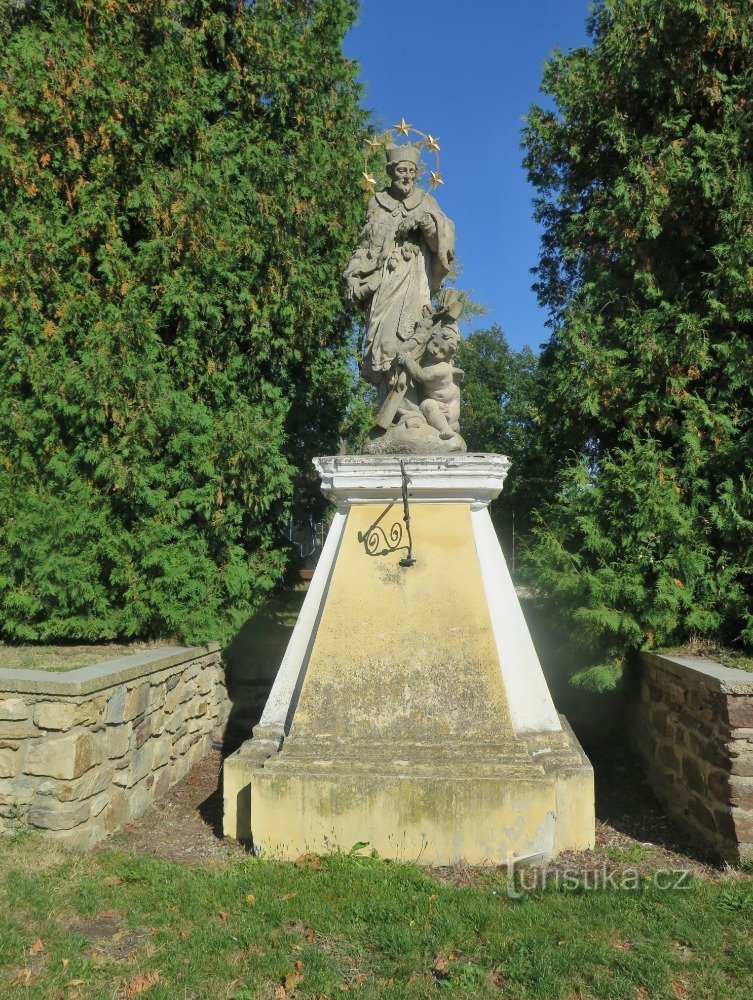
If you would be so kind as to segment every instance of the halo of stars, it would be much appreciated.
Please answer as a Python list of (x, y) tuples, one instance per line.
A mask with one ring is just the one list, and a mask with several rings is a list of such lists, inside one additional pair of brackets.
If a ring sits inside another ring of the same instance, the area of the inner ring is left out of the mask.
[(432, 190), (444, 183), (440, 172), (439, 139), (410, 125), (403, 116), (400, 122), (377, 137), (370, 138), (366, 143), (365, 154), (364, 171), (362, 175), (362, 184), (367, 191), (372, 192), (376, 189), (377, 182), (369, 169), (370, 158), (400, 136), (410, 137), (410, 133), (414, 133), (420, 137), (419, 141), (413, 144), (419, 149), (434, 152), (436, 163), (436, 169), (429, 172), (429, 185)]

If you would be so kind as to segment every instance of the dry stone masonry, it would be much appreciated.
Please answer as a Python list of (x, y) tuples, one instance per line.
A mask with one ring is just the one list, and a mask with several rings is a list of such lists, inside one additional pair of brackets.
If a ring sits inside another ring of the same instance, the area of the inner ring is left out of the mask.
[(75, 846), (88, 846), (109, 835), (160, 799), (222, 737), (230, 709), (219, 648), (215, 646), (153, 650), (66, 673), (23, 670), (0, 670), (0, 833), (35, 828)]
[(753, 674), (699, 658), (644, 654), (638, 666), (637, 684), (629, 704), (628, 734), (631, 745), (645, 763), (652, 790), (678, 824), (729, 862), (740, 863), (753, 860)]

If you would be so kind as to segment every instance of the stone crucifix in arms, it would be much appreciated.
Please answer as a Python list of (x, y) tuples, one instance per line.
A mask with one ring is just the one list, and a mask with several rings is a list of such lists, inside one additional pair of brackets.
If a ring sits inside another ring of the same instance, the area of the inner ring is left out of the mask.
[[(345, 271), (350, 298), (366, 308), (366, 327), (361, 364), (361, 376), (377, 388), (379, 412), (363, 448), (366, 453), (429, 454), (455, 453), (467, 450), (459, 431), (459, 383), (463, 373), (451, 363), (461, 338), (456, 322), (461, 308), (456, 291), (441, 289), (454, 261), (455, 225), (444, 214), (433, 196), (416, 184), (422, 147), (408, 143), (386, 145), (386, 170), (391, 183), (386, 190), (377, 191), (369, 202), (366, 220), (355, 251)], [(422, 146), (438, 152), (439, 147), (434, 137), (424, 136)], [(403, 121), (391, 131), (406, 135), (411, 128)], [(438, 170), (430, 173), (432, 188), (442, 182)], [(363, 175), (368, 185), (376, 186), (367, 169)], [(369, 146), (379, 149), (381, 145), (376, 139)]]

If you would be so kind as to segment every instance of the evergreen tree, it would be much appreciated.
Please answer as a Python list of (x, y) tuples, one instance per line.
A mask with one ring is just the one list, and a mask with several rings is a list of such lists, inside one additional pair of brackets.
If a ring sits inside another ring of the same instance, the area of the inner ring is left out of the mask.
[(487, 329), (475, 330), (461, 340), (456, 363), (464, 372), (461, 400), (461, 430), (470, 451), (503, 453), (521, 461), (535, 436), (536, 414), (532, 403), (538, 365), (536, 355), (528, 346), (517, 352), (512, 350), (502, 329), (497, 323)]
[(544, 231), (537, 289), (551, 316), (552, 336), (541, 358), (540, 407), (551, 451), (559, 460), (558, 485), (539, 505), (530, 555), (532, 579), (560, 612), (560, 620), (582, 653), (581, 681), (606, 687), (618, 676), (624, 651), (711, 637), (733, 643), (753, 643), (753, 399), (753, 21), (748, 0), (598, 0), (589, 21), (593, 46), (554, 56), (546, 67), (543, 86), (555, 109), (533, 108), (525, 129), (526, 165), (538, 193), (536, 212)]
[(491, 509), (500, 540), (512, 556), (512, 535), (524, 532), (529, 525), (530, 510), (547, 483), (547, 450), (542, 443), (536, 397), (538, 358), (528, 346), (517, 352), (512, 350), (500, 325), (494, 324), (490, 328), (473, 331), (461, 341), (456, 363), (466, 373), (461, 386), (461, 431), (470, 452), (487, 452), (507, 455), (513, 463), (501, 495)]
[(363, 199), (359, 186), (364, 125), (353, 65), (344, 59), (340, 44), (356, 13), (356, 0), (138, 0), (128, 4), (99, 0), (0, 1), (0, 364), (0, 632), (7, 640), (86, 639), (158, 635), (194, 641), (227, 636), (283, 572), (285, 555), (279, 540), (295, 485), (308, 489), (310, 455), (335, 450), (353, 379), (347, 360), (352, 318), (342, 296), (341, 274), (361, 222)]

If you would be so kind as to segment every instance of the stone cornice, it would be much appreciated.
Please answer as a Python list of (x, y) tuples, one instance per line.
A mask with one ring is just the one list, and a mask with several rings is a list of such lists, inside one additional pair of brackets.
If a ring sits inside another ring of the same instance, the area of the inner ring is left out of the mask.
[(63, 672), (48, 670), (0, 669), (0, 694), (13, 693), (45, 694), (77, 697), (94, 693), (116, 684), (121, 684), (151, 674), (181, 666), (187, 662), (218, 651), (220, 647), (219, 643), (213, 642), (201, 647), (167, 647), (145, 651), (76, 669)]
[(402, 496), (401, 459), (410, 478), (409, 497), (412, 503), (434, 503), (463, 502), (486, 507), (500, 493), (511, 463), (505, 455), (471, 453), (458, 455), (435, 456), (417, 455), (394, 456), (376, 455), (330, 456), (313, 459), (313, 463), (322, 480), (322, 491), (340, 506), (351, 504), (380, 502), (397, 502)]
[(696, 685), (700, 684), (710, 689), (719, 691), (726, 694), (753, 695), (753, 673), (725, 665), (703, 657), (645, 652), (640, 654), (643, 663), (653, 668), (667, 671), (683, 681)]

